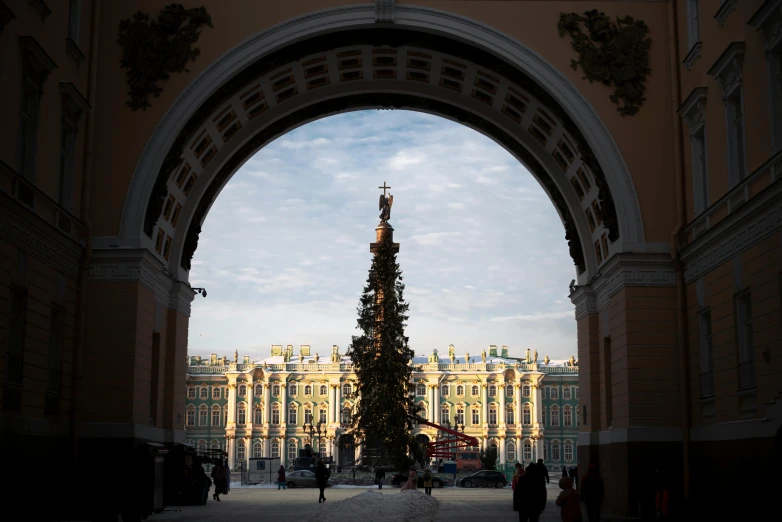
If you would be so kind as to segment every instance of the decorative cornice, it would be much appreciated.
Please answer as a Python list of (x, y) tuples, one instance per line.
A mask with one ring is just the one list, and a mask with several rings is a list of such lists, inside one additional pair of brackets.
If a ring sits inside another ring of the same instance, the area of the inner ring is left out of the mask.
[(705, 105), (707, 97), (707, 88), (703, 87), (699, 87), (694, 89), (681, 106), (678, 112), (686, 121), (692, 134), (697, 130), (705, 123)]
[(730, 14), (736, 10), (737, 4), (737, 0), (722, 0), (722, 1), (718, 10), (714, 17), (722, 28), (723, 27), (727, 18)]
[(28, 0), (28, 4), (36, 10), (41, 18), (41, 22), (45, 22), (48, 17), (51, 13), (51, 10), (48, 6), (44, 0)]
[(50, 73), (57, 68), (56, 64), (33, 36), (19, 36), (19, 46), (24, 58), (24, 65), (26, 70), (26, 74), (31, 74), (35, 75), (37, 81), (42, 85)]
[(694, 62), (701, 56), (702, 46), (702, 42), (698, 41), (693, 46), (689, 51), (685, 57), (683, 63), (688, 70), (691, 70)]
[[(661, 254), (616, 254), (601, 269), (601, 275), (590, 285), (595, 297), (595, 308), (598, 312), (607, 306), (611, 296), (626, 287), (673, 286), (676, 282), (676, 273), (669, 255)], [(585, 311), (590, 309), (588, 303)], [(584, 287), (580, 287), (577, 293)], [(589, 313), (588, 310), (581, 313)]]
[(15, 15), (11, 10), (2, 0), (0, 0), (0, 34), (1, 34), (5, 26), (17, 17)]
[(54, 268), (59, 272), (73, 279), (77, 279), (79, 275), (80, 263), (84, 248), (71, 240), (66, 238), (51, 225), (32, 213), (6, 194), (0, 191), (0, 239), (9, 243)]
[(774, 49), (782, 40), (782, 0), (767, 0), (749, 20), (748, 24), (761, 31), (765, 36), (768, 50)]
[(375, 0), (375, 17), (377, 23), (394, 23), (394, 0)]
[(579, 286), (570, 296), (571, 301), (576, 307), (575, 317), (577, 321), (589, 314), (597, 312), (596, 296), (589, 286)]
[(76, 42), (70, 38), (66, 38), (66, 50), (68, 54), (73, 59), (77, 66), (81, 64), (85, 58), (85, 56), (80, 49)]
[(683, 249), (682, 256), (685, 282), (690, 282), (709, 272), (782, 228), (782, 181), (779, 179), (700, 236), (692, 243)]
[(744, 42), (732, 42), (715, 62), (708, 72), (719, 84), (725, 99), (741, 84), (742, 78), (742, 69), (744, 50)]

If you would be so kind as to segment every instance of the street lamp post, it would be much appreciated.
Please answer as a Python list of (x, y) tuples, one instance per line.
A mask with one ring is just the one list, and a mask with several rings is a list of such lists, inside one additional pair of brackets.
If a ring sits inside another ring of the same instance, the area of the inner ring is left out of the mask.
[[(309, 419), (309, 423), (304, 423), (304, 429), (305, 433), (309, 433), (310, 437), (313, 441), (313, 446), (319, 451), (315, 452), (319, 458), (322, 458), (319, 445), (315, 444), (314, 441), (316, 440), (319, 442), (321, 437), (321, 433), (325, 434), (325, 430), (323, 430), (323, 425), (322, 421), (318, 421), (317, 425), (313, 425), (312, 420), (313, 419)], [(314, 438), (317, 433), (317, 439)]]

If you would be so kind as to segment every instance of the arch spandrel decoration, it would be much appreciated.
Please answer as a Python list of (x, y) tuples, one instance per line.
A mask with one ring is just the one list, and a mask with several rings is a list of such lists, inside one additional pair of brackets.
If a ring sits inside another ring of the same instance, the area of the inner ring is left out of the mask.
[[(363, 8), (357, 7), (307, 15), (262, 33), (215, 62), (183, 93), (156, 130), (156, 135), (179, 122), (175, 144), (156, 144), (153, 136), (135, 172), (123, 215), (122, 235), (139, 240), (185, 280), (202, 221), (221, 188), (244, 161), (269, 141), (302, 124), (330, 114), (371, 107), (396, 106), (437, 114), (463, 123), (493, 138), (527, 166), (552, 199), (565, 225), (573, 257), (580, 262), (583, 279), (594, 274), (609, 255), (622, 250), (622, 242), (635, 243), (643, 241), (640, 214), (631, 180), (613, 140), (588, 104), (560, 73), (520, 44), (474, 22), (431, 10), (396, 7), (394, 29), (362, 29), (314, 37), (267, 54), (216, 88), (205, 87), (207, 80), (218, 81), (250, 48), (284, 41), (280, 34), (312, 34), (311, 20), (318, 17), (354, 25)], [(433, 31), (458, 33), (462, 40), (475, 40), (471, 45), (432, 35)], [(204, 99), (197, 111), (184, 109), (182, 101)], [(492, 39), (503, 43), (493, 55), (483, 50)], [(155, 179), (141, 173), (157, 163)], [(501, 59), (496, 55), (509, 54), (514, 60)], [(133, 213), (132, 202), (142, 203)], [(414, 26), (420, 31), (411, 31), (403, 26)]]

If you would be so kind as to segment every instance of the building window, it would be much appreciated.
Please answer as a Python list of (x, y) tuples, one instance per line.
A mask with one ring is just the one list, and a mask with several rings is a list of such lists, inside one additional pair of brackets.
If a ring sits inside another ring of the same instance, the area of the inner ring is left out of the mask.
[(563, 389), (563, 400), (571, 400), (571, 387), (569, 386), (564, 386)]
[(280, 423), (280, 412), (279, 408), (273, 408), (272, 411), (272, 424), (275, 425), (279, 425)]
[(253, 445), (252, 457), (255, 458), (262, 458), (263, 456), (262, 444), (258, 441), (256, 441)]
[(572, 462), (573, 460), (573, 446), (571, 442), (569, 441), (565, 441), (564, 446), (564, 458), (566, 462)]
[(579, 388), (580, 387), (576, 386), (574, 388), (574, 397), (577, 401), (579, 398)]
[(714, 395), (714, 382), (712, 370), (712, 359), (713, 361), (712, 348), (711, 317), (710, 310), (704, 310), (699, 315), (700, 372), (700, 387), (701, 397), (709, 397)]
[(464, 396), (464, 386), (462, 385), (458, 385), (457, 388), (457, 396), (462, 397)]
[(556, 441), (552, 441), (551, 446), (551, 460), (557, 462), (560, 460), (560, 447), (559, 442), (555, 440)]
[(213, 387), (212, 390), (212, 398), (215, 400), (219, 400), (221, 397), (221, 388), (219, 387)]
[(297, 408), (293, 406), (292, 405), (289, 409), (288, 414), (288, 423), (291, 424), (295, 425), (297, 422)]
[(244, 385), (240, 385), (238, 388), (238, 396), (241, 397), (246, 397), (247, 393), (247, 387)]
[(544, 461), (548, 461), (549, 459), (549, 444), (544, 440), (542, 443)]
[(693, 175), (694, 205), (694, 215), (698, 215), (709, 207), (709, 194), (706, 143), (705, 128), (703, 124), (697, 131), (691, 134), (692, 159)]
[(325, 442), (320, 442), (319, 445), (319, 454), (322, 458), (323, 457), (327, 456), (327, 446)]
[(236, 452), (237, 460), (240, 462), (244, 462), (245, 458), (245, 444), (243, 440), (238, 440), (236, 446)]
[(323, 398), (324, 397), (328, 395), (328, 387), (325, 385), (321, 385), (320, 388), (320, 394)]
[(489, 397), (496, 397), (497, 395), (497, 388), (495, 385), (491, 385), (488, 389), (488, 393)]
[(449, 386), (447, 385), (443, 385), (441, 388), (441, 396), (444, 397), (448, 397), (449, 395)]
[(515, 462), (516, 460), (516, 450), (515, 443), (511, 442), (508, 442), (506, 450), (506, 454), (507, 462)]
[(223, 409), (223, 425), (226, 425), (227, 427), (228, 411), (228, 406), (225, 406)]
[(350, 425), (352, 422), (352, 412), (350, 408), (349, 407), (345, 407), (342, 412), (342, 421), (343, 425)]
[(423, 384), (418, 384), (416, 388), (416, 394), (419, 396), (425, 396), (426, 394), (426, 386)]
[(465, 418), (464, 413), (464, 407), (462, 406), (457, 406), (455, 424), (458, 425), (463, 425), (464, 423)]
[(473, 386), (472, 387), (472, 396), (475, 397), (479, 397), (480, 393), (479, 390), (479, 386), (475, 385)]
[(523, 446), (523, 459), (526, 461), (531, 461), (532, 459), (532, 447), (530, 442), (528, 441), (524, 441)]
[(199, 440), (198, 445), (198, 450), (200, 453), (204, 453), (206, 449), (206, 441), (202, 440)]
[(511, 408), (507, 408), (506, 411), (506, 423), (511, 425), (515, 423), (515, 421), (514, 410)]
[(186, 425), (189, 427), (193, 427), (195, 424), (195, 410), (193, 406), (189, 406), (186, 413)]
[(68, 38), (74, 41), (78, 45), (79, 41), (80, 17), (80, 0), (69, 0), (68, 30)]
[(220, 426), (220, 407), (215, 405), (212, 409), (212, 426)]
[(288, 457), (289, 461), (293, 462), (297, 457), (297, 449), (298, 449), (296, 441), (290, 441), (288, 447)]
[(542, 410), (542, 414), (543, 422), (544, 426), (549, 425), (547, 424), (548, 412), (548, 408), (545, 406), (543, 406)]
[(539, 389), (541, 393), (541, 399), (545, 399), (546, 397), (546, 387), (540, 386)]
[(522, 408), (523, 422), (522, 420), (523, 424), (527, 426), (531, 425), (531, 406), (529, 403), (525, 403)]
[(274, 458), (279, 458), (280, 456), (280, 451), (279, 442), (276, 440), (274, 440), (271, 445), (271, 457)]
[(312, 422), (312, 410), (309, 408), (305, 408), (304, 411), (304, 424), (311, 424)]
[[(782, 41), (777, 40), (777, 44), (776, 48), (768, 53), (770, 69), (771, 90), (772, 120), (773, 151), (776, 152), (782, 150)], [(777, 180), (781, 177), (779, 172), (775, 173)]]
[(352, 386), (349, 384), (344, 384), (342, 388), (342, 393), (343, 397), (350, 397), (352, 393)]
[(726, 100), (728, 117), (729, 133), (728, 137), (729, 155), (729, 163), (730, 173), (729, 178), (730, 186), (736, 185), (747, 176), (745, 131), (745, 127), (743, 105), (743, 93), (741, 88), (737, 88)]
[(41, 91), (36, 82), (30, 78), (24, 78), (22, 89), (22, 98), (20, 108), (20, 117), (17, 152), (17, 171), (32, 183), (35, 179), (35, 173), (40, 104)]
[(293, 384), (289, 386), (288, 392), (290, 397), (296, 397), (297, 395), (297, 385)]
[(564, 422), (563, 423), (565, 427), (571, 427), (572, 425), (572, 408), (570, 405), (566, 405), (563, 409), (563, 418)]
[(699, 11), (698, 0), (687, 0), (687, 22), (688, 44), (688, 50), (693, 48), (699, 41)]
[(278, 385), (274, 385), (272, 388), (272, 396), (277, 397), (281, 396), (280, 395), (280, 386)]
[(751, 292), (746, 292), (736, 297), (736, 313), (738, 344), (739, 376), (739, 389), (747, 389), (755, 387), (754, 349), (751, 296)]
[(472, 425), (479, 425), (480, 423), (480, 413), (478, 409), (474, 408), (472, 411)]
[(242, 425), (246, 424), (246, 408), (244, 404), (245, 403), (243, 403), (239, 405), (238, 410), (238, 417), (237, 424)]
[(208, 398), (208, 388), (204, 386), (200, 388), (200, 399), (203, 400), (207, 400)]
[(196, 392), (195, 387), (188, 387), (188, 393), (187, 395), (188, 399), (194, 400), (196, 397)]
[(525, 397), (530, 397), (531, 395), (531, 387), (528, 385), (523, 385), (522, 390), (522, 396)]
[(219, 441), (215, 440), (213, 440), (210, 445), (211, 449), (214, 450), (219, 450), (221, 445)]
[(506, 397), (512, 397), (513, 395), (513, 386), (514, 385), (510, 384), (506, 386)]
[(325, 424), (327, 423), (327, 411), (324, 407), (319, 410), (319, 422)]
[(261, 397), (263, 393), (263, 387), (261, 384), (257, 384), (256, 386), (255, 384), (255, 396), (257, 397)]
[(260, 407), (256, 406), (253, 411), (253, 423), (256, 424), (262, 424), (263, 420), (262, 419), (262, 411)]
[(550, 399), (554, 400), (558, 400), (559, 396), (559, 390), (557, 386), (552, 386), (550, 389)]
[(202, 405), (199, 409), (199, 426), (208, 426), (208, 410), (206, 406)]
[(51, 308), (48, 351), (48, 368), (47, 377), (46, 412), (52, 414), (59, 414), (59, 397), (61, 392), (62, 376), (62, 351), (64, 335), (64, 310), (59, 306), (56, 305)]
[(310, 385), (305, 385), (304, 392), (305, 396), (309, 396), (308, 397), (312, 396), (312, 386)]
[(550, 425), (553, 427), (557, 427), (560, 425), (559, 412), (559, 407), (555, 405), (556, 406), (552, 406), (550, 411), (551, 413), (551, 421)]
[(497, 424), (497, 410), (496, 405), (492, 404), (489, 409), (489, 425), (492, 426), (496, 426)]

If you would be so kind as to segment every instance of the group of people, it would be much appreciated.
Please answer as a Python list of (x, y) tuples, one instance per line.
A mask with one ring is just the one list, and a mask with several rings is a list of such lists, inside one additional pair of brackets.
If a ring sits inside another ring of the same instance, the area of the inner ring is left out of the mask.
[[(418, 485), (418, 475), (415, 466), (410, 466), (409, 471), (408, 479), (401, 487), (401, 491), (417, 489)], [(422, 477), (425, 494), (432, 496), (431, 495), (433, 484), (433, 474), (430, 468), (428, 466), (424, 472)], [(377, 473), (382, 472), (384, 478), (385, 474), (380, 467), (376, 473), (376, 474), (376, 481), (378, 476)], [(380, 489), (382, 489), (382, 481), (378, 483)]]
[[(590, 464), (588, 473), (584, 477), (578, 493), (573, 486), (577, 481), (577, 469), (571, 469), (572, 476), (568, 476), (564, 470), (558, 486), (562, 490), (556, 500), (556, 505), (561, 508), (561, 517), (564, 522), (582, 522), (581, 501), (585, 503), (589, 522), (599, 522), (600, 514), (600, 506), (603, 500), (604, 492), (603, 482), (598, 473), (597, 466)], [(519, 513), (519, 522), (537, 522), (546, 505), (547, 498), (546, 485), (550, 483), (548, 471), (540, 458), (537, 463), (530, 463), (526, 469), (518, 462), (512, 479), (513, 499), (513, 509)]]

